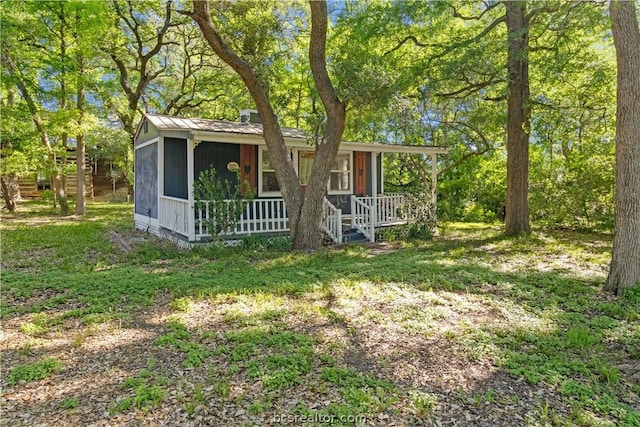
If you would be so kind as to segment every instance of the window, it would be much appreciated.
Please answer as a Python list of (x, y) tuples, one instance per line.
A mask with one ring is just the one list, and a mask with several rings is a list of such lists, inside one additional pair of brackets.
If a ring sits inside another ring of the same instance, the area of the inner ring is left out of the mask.
[(311, 173), (315, 153), (307, 151), (301, 151), (299, 154), (299, 176), (300, 184), (305, 186), (308, 185)]
[(338, 153), (331, 169), (328, 192), (331, 193), (350, 193), (351, 189), (351, 153)]
[(44, 175), (38, 174), (37, 179), (37, 190), (40, 191), (44, 190), (51, 189), (50, 181), (48, 177)]
[[(352, 153), (338, 153), (332, 165), (327, 189), (329, 194), (350, 194), (352, 190)], [(275, 166), (271, 163), (268, 153), (266, 149), (259, 149), (259, 162), (260, 166), (259, 177), (259, 182), (260, 196), (273, 196), (280, 195), (280, 188), (275, 175)], [(298, 154), (298, 173), (300, 184), (304, 186), (308, 185), (314, 159), (314, 152), (308, 151), (300, 151)]]
[(264, 195), (264, 194), (275, 193), (279, 194), (280, 192), (279, 184), (278, 183), (275, 172), (275, 168), (270, 161), (269, 156), (267, 150), (264, 149), (260, 150), (261, 157), (260, 164), (261, 168), (260, 173), (260, 193)]

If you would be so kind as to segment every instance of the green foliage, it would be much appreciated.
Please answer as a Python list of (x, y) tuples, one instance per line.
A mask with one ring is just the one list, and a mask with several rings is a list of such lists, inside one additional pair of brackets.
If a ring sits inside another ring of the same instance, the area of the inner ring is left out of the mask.
[(200, 173), (193, 186), (194, 198), (196, 202), (195, 206), (200, 212), (208, 233), (214, 239), (233, 233), (238, 222), (241, 218), (245, 208), (253, 198), (254, 192), (247, 181), (241, 181), (240, 172), (237, 173), (235, 182), (219, 178), (215, 167), (211, 166), (210, 168)]
[(164, 400), (168, 393), (166, 387), (169, 380), (154, 369), (157, 362), (155, 359), (150, 359), (146, 368), (142, 369), (137, 376), (127, 378), (122, 385), (133, 392), (133, 396), (129, 396), (122, 399), (118, 402), (118, 409), (123, 412), (128, 410), (132, 407), (147, 411), (158, 405)]
[(407, 225), (409, 238), (428, 239), (432, 239), (436, 224), (436, 220), (435, 207), (433, 203), (432, 195), (430, 191), (424, 191), (414, 194), (408, 194), (405, 207), (403, 209), (407, 212), (409, 219)]
[(50, 358), (46, 358), (39, 362), (28, 364), (19, 365), (12, 369), (8, 374), (8, 383), (11, 385), (21, 382), (30, 382), (44, 379), (57, 372), (61, 369), (63, 365), (58, 359)]
[(430, 393), (426, 393), (419, 390), (411, 390), (409, 394), (409, 398), (412, 405), (416, 413), (420, 418), (424, 418), (430, 415), (438, 401), (438, 396), (434, 394)]
[(170, 303), (171, 307), (178, 311), (189, 312), (192, 310), (193, 306), (193, 301), (191, 298), (187, 297), (182, 297), (174, 300)]
[(107, 177), (114, 181), (123, 176), (128, 182), (133, 183), (133, 148), (131, 142), (131, 136), (123, 129), (116, 128), (105, 119), (94, 127), (87, 135), (86, 142), (88, 155), (97, 160), (102, 160), (110, 163), (112, 167), (109, 171)]
[(199, 367), (210, 354), (201, 344), (191, 341), (191, 335), (187, 330), (185, 326), (179, 323), (173, 322), (168, 325), (171, 332), (168, 333), (159, 337), (155, 340), (155, 344), (159, 346), (171, 346), (187, 354), (182, 364), (187, 368)]
[(68, 410), (71, 409), (75, 408), (79, 405), (79, 401), (78, 398), (74, 397), (72, 398), (68, 398), (64, 400), (62, 405), (64, 409)]
[(257, 329), (248, 329), (246, 330), (227, 333), (227, 339), (232, 345), (229, 350), (229, 357), (231, 361), (247, 361), (247, 377), (260, 379), (264, 389), (268, 391), (287, 389), (296, 384), (300, 384), (304, 375), (310, 372), (313, 362), (313, 340), (305, 335), (287, 332), (270, 332)]
[(244, 236), (241, 241), (241, 248), (248, 250), (266, 250), (287, 251), (291, 249), (292, 242), (290, 236), (266, 236), (258, 234)]

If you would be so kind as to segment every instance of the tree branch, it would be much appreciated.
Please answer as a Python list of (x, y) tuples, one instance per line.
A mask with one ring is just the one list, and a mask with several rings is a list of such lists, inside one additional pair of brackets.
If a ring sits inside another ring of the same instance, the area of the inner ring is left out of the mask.
[(487, 12), (500, 5), (502, 3), (498, 2), (497, 2), (493, 4), (490, 4), (486, 1), (482, 3), (485, 5), (485, 9), (478, 15), (469, 17), (461, 15), (457, 10), (453, 4), (449, 4), (449, 5), (453, 10), (453, 15), (454, 17), (469, 21), (470, 20), (478, 20), (482, 18)]
[(415, 46), (420, 47), (432, 47), (436, 45), (430, 44), (425, 44), (418, 41), (416, 37), (412, 35), (409, 35), (399, 41), (395, 47), (387, 51), (382, 56), (386, 56), (399, 49), (406, 43), (411, 40)]
[(334, 114), (345, 115), (345, 107), (344, 103), (340, 101), (331, 82), (326, 65), (326, 37), (328, 25), (327, 12), (327, 6), (325, 1), (310, 0), (312, 25), (311, 26), (311, 40), (309, 50), (310, 67), (316, 88), (326, 110), (330, 117)]

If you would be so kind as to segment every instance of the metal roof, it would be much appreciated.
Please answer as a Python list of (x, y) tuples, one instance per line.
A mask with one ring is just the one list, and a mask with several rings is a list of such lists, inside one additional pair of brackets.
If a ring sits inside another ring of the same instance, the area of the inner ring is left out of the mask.
[[(196, 136), (203, 136), (215, 134), (235, 134), (239, 136), (263, 137), (263, 124), (233, 122), (198, 118), (186, 118), (162, 115), (145, 114), (146, 118), (161, 131), (187, 131)], [(439, 146), (424, 146), (392, 144), (371, 143), (344, 141), (340, 144), (343, 149), (366, 151), (408, 153), (447, 153), (447, 147)], [(292, 145), (307, 146), (308, 135), (302, 129), (282, 127), (281, 129), (283, 136), (291, 141), (291, 139), (295, 140)]]
[[(160, 130), (178, 130), (191, 131), (214, 132), (233, 133), (262, 136), (263, 132), (263, 128), (262, 124), (246, 123), (197, 118), (185, 118), (162, 115), (156, 115), (146, 114), (147, 119)], [(302, 129), (282, 127), (283, 137), (306, 139), (306, 135)]]

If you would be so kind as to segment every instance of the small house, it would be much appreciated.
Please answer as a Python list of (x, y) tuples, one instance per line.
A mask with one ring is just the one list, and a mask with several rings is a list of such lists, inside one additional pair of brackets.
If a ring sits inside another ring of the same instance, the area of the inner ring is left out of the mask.
[[(135, 198), (134, 215), (136, 228), (150, 231), (159, 235), (168, 233), (190, 243), (210, 238), (206, 225), (210, 213), (208, 205), (203, 206), (194, 199), (193, 184), (201, 172), (214, 166), (219, 178), (237, 182), (238, 174), (256, 190), (255, 198), (248, 202), (241, 217), (229, 235), (238, 236), (262, 233), (275, 234), (289, 232), (287, 212), (263, 136), (263, 130), (256, 111), (243, 110), (240, 122), (235, 122), (145, 114), (134, 138), (135, 162)], [(342, 141), (327, 187), (322, 228), (332, 242), (344, 242), (350, 230), (367, 240), (374, 241), (376, 228), (402, 223), (407, 220), (402, 211), (405, 195), (384, 193), (384, 153), (412, 153), (431, 157), (434, 187), (436, 178), (437, 155), (448, 152), (445, 147), (352, 142)], [(305, 185), (309, 177), (315, 151), (304, 131), (295, 128), (281, 128), (301, 185)]]

